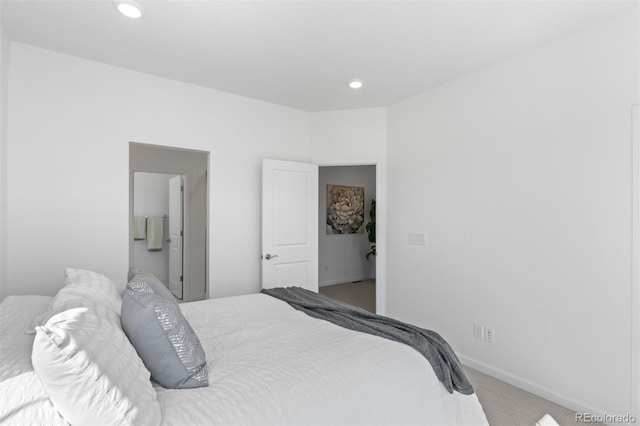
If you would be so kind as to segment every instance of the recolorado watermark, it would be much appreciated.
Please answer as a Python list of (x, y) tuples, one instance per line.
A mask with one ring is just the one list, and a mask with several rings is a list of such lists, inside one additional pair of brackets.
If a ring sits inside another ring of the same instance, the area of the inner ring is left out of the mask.
[(636, 424), (636, 416), (630, 414), (618, 415), (611, 415), (605, 414), (599, 415), (588, 413), (576, 413), (575, 418), (576, 423), (595, 423), (618, 424)]

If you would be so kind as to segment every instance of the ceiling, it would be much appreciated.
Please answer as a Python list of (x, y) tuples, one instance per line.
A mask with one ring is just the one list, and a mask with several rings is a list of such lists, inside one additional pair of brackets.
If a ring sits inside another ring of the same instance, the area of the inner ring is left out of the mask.
[[(516, 1), (313, 1), (309, 0), (287, 1), (141, 1), (146, 11), (142, 19), (132, 20), (119, 14), (111, 1), (91, 0), (60, 1), (2, 0), (2, 24), (12, 40), (142, 72), (309, 111), (317, 111), (386, 106), (531, 48), (620, 14), (637, 12), (638, 1)], [(353, 78), (364, 79), (365, 87), (355, 91), (346, 85)]]

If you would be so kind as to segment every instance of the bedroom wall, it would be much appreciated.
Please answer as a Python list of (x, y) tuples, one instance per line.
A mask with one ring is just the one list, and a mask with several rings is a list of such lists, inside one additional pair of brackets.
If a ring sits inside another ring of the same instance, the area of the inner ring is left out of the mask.
[[(8, 118), (8, 80), (10, 43), (8, 35), (2, 25), (0, 25), (0, 301), (8, 294), (7, 263), (7, 234), (8, 230), (7, 223), (7, 140)], [(0, 18), (1, 16), (1, 7), (0, 9)]]
[(387, 108), (366, 108), (361, 109), (319, 112), (311, 114), (310, 121), (311, 154), (313, 161), (321, 164), (328, 161), (336, 161), (386, 159), (387, 139)]
[[(465, 362), (580, 411), (587, 410), (614, 415), (631, 411), (631, 160), (631, 106), (639, 102), (638, 16), (635, 12), (572, 35), (389, 107), (388, 176), (388, 260), (387, 313), (435, 330), (446, 336)], [(495, 344), (472, 338), (473, 322), (495, 329)], [(426, 246), (407, 245), (408, 232), (426, 233)]]
[(261, 158), (266, 157), (302, 161), (310, 161), (309, 113), (106, 65), (14, 42), (11, 51), (10, 86), (12, 96), (9, 113), (8, 151), (10, 157), (8, 198), (9, 216), (9, 294), (53, 294), (61, 287), (64, 265), (92, 269), (121, 281), (125, 279), (128, 263), (128, 165), (129, 141), (210, 151), (210, 297), (251, 293), (259, 290), (260, 222)]
[(319, 167), (319, 236), (318, 240), (319, 266), (319, 285), (322, 286), (368, 279), (375, 277), (375, 257), (370, 257), (369, 261), (364, 256), (371, 250), (367, 232), (339, 235), (326, 233), (327, 205), (326, 194), (327, 192), (327, 184), (364, 187), (365, 196), (364, 213), (364, 224), (368, 223), (371, 199), (375, 197), (376, 185), (376, 173), (375, 166), (340, 166), (336, 167)]

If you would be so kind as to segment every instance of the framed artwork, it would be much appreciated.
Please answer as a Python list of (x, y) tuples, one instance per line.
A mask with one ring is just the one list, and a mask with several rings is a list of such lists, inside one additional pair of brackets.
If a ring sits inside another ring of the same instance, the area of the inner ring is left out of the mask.
[(336, 185), (328, 184), (327, 189), (326, 209), (327, 207), (326, 228), (327, 234), (343, 234), (364, 233), (364, 221), (365, 217), (364, 210), (365, 199), (364, 192), (364, 187), (360, 187)]

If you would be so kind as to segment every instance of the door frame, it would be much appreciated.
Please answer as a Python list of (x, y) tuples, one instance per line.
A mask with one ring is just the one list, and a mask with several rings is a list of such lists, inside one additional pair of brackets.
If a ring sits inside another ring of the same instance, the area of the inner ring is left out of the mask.
[(376, 166), (376, 172), (376, 254), (375, 258), (376, 266), (376, 314), (386, 315), (386, 240), (387, 202), (386, 197), (387, 193), (386, 186), (386, 164), (384, 159), (378, 158), (370, 158), (368, 159), (338, 160), (320, 160), (311, 162), (321, 167), (346, 166)]

